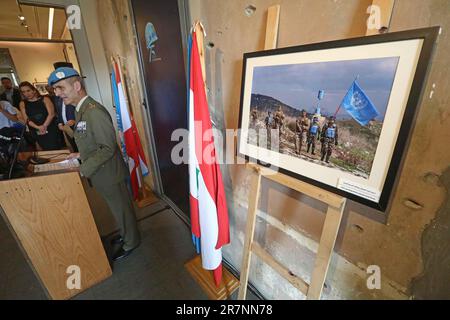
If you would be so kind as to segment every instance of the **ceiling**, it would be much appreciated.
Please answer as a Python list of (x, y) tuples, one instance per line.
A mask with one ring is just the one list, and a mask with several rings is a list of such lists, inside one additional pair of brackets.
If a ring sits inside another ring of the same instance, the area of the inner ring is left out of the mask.
[[(49, 7), (41, 7), (25, 5), (20, 5), (17, 0), (0, 0), (0, 38), (43, 39), (48, 39)], [(64, 9), (60, 8), (55, 8), (52, 37), (52, 40), (71, 40), (70, 32), (67, 32), (66, 27), (66, 15)], [(19, 15), (25, 16), (25, 22), (28, 27), (28, 29), (21, 25), (22, 21), (19, 20)]]

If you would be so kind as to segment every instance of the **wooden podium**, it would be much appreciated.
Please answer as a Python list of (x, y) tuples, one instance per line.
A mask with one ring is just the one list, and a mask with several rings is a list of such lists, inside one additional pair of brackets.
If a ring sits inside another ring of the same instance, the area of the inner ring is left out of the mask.
[[(50, 172), (35, 174), (30, 173), (30, 177), (12, 180), (0, 181), (0, 204), (2, 208), (1, 213), (28, 261), (50, 298), (55, 299), (68, 299), (87, 289), (111, 276), (112, 272), (93, 218), (82, 184), (78, 168), (70, 168)], [(57, 162), (65, 159), (68, 153), (64, 151), (38, 152), (38, 157), (51, 159), (51, 162)], [(80, 286), (78, 290), (75, 280), (78, 273), (75, 269), (79, 270)]]

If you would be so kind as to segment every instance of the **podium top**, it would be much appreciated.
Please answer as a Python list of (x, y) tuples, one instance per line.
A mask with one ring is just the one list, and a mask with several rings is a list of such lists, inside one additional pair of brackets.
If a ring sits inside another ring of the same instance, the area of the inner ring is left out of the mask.
[[(26, 152), (19, 153), (18, 157), (18, 161), (26, 162), (27, 164), (25, 177), (21, 178), (29, 178), (38, 176), (46, 175), (69, 172), (79, 172), (79, 165), (78, 160), (67, 160), (67, 156), (71, 153), (67, 150), (56, 150), (52, 151)], [(29, 163), (30, 157), (35, 157), (41, 159), (48, 160), (48, 162), (43, 164), (35, 164)]]

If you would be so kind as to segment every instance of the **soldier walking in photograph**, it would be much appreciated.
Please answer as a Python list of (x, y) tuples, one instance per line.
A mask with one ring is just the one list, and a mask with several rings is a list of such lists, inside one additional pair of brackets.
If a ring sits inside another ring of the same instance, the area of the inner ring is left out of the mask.
[(279, 134), (280, 140), (284, 130), (284, 120), (285, 116), (282, 110), (282, 108), (283, 107), (279, 106), (278, 110), (275, 114), (275, 124)]
[(272, 130), (276, 128), (275, 119), (273, 116), (271, 111), (268, 111), (268, 114), (265, 119), (265, 123), (267, 134), (267, 149), (271, 150), (271, 140), (272, 134), (271, 136)]
[(258, 113), (257, 109), (255, 108), (253, 109), (252, 110), (250, 116), (251, 123), (251, 127), (255, 128), (257, 127)]
[(309, 153), (311, 149), (311, 155), (315, 155), (315, 151), (316, 141), (320, 139), (320, 127), (319, 120), (317, 116), (314, 116), (313, 119), (312, 123), (308, 131), (307, 152), (308, 153)]
[(310, 125), (310, 120), (307, 115), (307, 112), (303, 109), (301, 115), (296, 121), (295, 136), (295, 150), (296, 154), (300, 155), (301, 153), (302, 146), (306, 143), (307, 136)]
[(327, 122), (322, 129), (321, 134), (321, 140), (322, 144), (321, 149), (321, 161), (329, 162), (330, 157), (334, 149), (334, 147), (338, 145), (338, 129), (335, 123), (335, 117), (330, 116)]

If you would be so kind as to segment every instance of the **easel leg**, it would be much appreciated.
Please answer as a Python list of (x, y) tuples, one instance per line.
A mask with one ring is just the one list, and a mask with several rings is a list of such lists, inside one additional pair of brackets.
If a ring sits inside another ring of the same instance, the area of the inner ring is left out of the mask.
[(245, 300), (246, 296), (249, 272), (251, 260), (251, 246), (253, 241), (258, 204), (261, 181), (261, 175), (258, 171), (253, 173), (251, 189), (249, 191), (249, 204), (247, 221), (246, 228), (246, 236), (244, 246), (242, 265), (241, 270), (240, 285), (238, 297), (238, 300)]
[(307, 296), (307, 299), (320, 299), (330, 262), (343, 214), (346, 202), (345, 200), (339, 209), (329, 206), (323, 228), (319, 246), (316, 258), (310, 286)]

